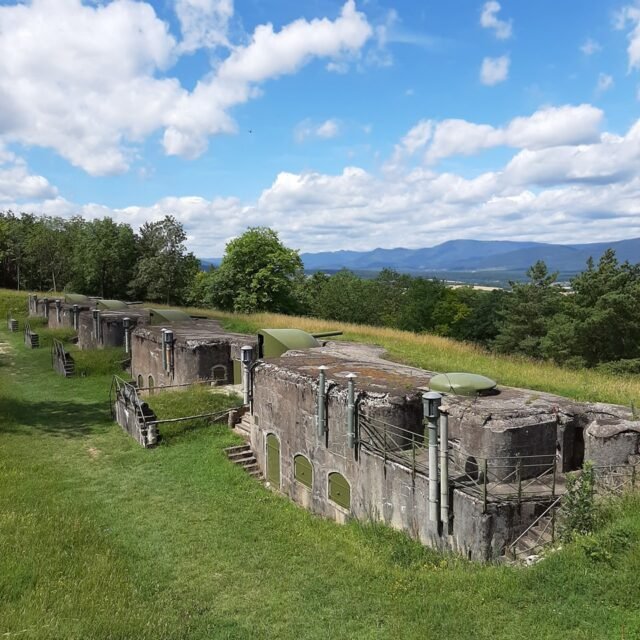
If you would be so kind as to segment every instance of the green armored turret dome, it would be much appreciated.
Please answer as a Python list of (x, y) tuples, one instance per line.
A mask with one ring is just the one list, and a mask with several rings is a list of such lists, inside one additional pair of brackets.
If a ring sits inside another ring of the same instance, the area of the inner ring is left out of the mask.
[(497, 383), (493, 380), (487, 377), (477, 374), (456, 372), (457, 373), (449, 373), (439, 374), (431, 378), (429, 385), (431, 390), (440, 392), (466, 396), (482, 395), (495, 389)]

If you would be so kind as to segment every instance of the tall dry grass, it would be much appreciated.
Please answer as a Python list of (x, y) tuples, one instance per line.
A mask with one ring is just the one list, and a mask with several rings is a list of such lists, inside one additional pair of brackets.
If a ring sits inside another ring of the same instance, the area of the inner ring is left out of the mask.
[(574, 370), (561, 367), (549, 362), (492, 353), (479, 346), (425, 333), (414, 333), (395, 329), (329, 321), (314, 318), (291, 316), (270, 313), (246, 314), (235, 314), (208, 309), (187, 308), (188, 312), (220, 319), (228, 328), (240, 331), (254, 331), (261, 328), (298, 328), (311, 333), (338, 330), (343, 331), (343, 339), (352, 341), (375, 344), (385, 348), (391, 359), (431, 371), (444, 372), (463, 371), (477, 373), (493, 378), (501, 385), (520, 387), (553, 393), (583, 401), (615, 403), (634, 408), (640, 404), (640, 376), (627, 375), (617, 376), (588, 369)]

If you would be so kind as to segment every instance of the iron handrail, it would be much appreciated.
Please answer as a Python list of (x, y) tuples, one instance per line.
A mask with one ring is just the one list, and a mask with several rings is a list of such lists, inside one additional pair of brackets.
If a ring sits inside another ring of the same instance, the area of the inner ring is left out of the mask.
[[(562, 500), (563, 496), (558, 496), (517, 538), (509, 545), (508, 549), (515, 555), (515, 549), (518, 543), (553, 509), (557, 510)], [(553, 519), (554, 528), (552, 535), (552, 541), (555, 541), (555, 522)], [(537, 542), (541, 539), (546, 531), (546, 526), (539, 536)], [(540, 545), (536, 545), (535, 548)]]

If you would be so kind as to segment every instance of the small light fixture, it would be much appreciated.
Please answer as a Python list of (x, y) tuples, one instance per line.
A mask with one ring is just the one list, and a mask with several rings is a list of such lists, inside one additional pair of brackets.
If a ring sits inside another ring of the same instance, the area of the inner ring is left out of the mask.
[(436, 392), (430, 391), (423, 394), (424, 405), (426, 410), (426, 417), (430, 419), (437, 419), (439, 415), (439, 408), (442, 401), (442, 395)]

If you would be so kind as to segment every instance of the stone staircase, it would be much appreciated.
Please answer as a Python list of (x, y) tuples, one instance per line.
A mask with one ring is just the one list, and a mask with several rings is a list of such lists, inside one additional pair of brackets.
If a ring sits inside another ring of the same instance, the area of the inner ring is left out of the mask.
[(66, 377), (72, 377), (75, 373), (75, 362), (69, 355), (65, 360), (63, 364), (63, 375)]
[(551, 515), (547, 515), (538, 519), (536, 523), (517, 542), (511, 549), (511, 559), (517, 562), (534, 563), (542, 551), (557, 540), (557, 532), (554, 531), (554, 523)]
[(263, 478), (259, 468), (254, 454), (249, 444), (243, 444), (226, 448), (225, 451), (229, 460), (234, 463), (244, 468), (245, 471), (251, 476), (258, 479)]
[(255, 425), (255, 423), (252, 414), (246, 413), (242, 415), (241, 420), (235, 425), (234, 430), (237, 434), (245, 438), (249, 438), (251, 434), (252, 429)]
[(25, 334), (25, 345), (29, 348), (40, 348), (39, 336), (37, 333), (29, 332)]

